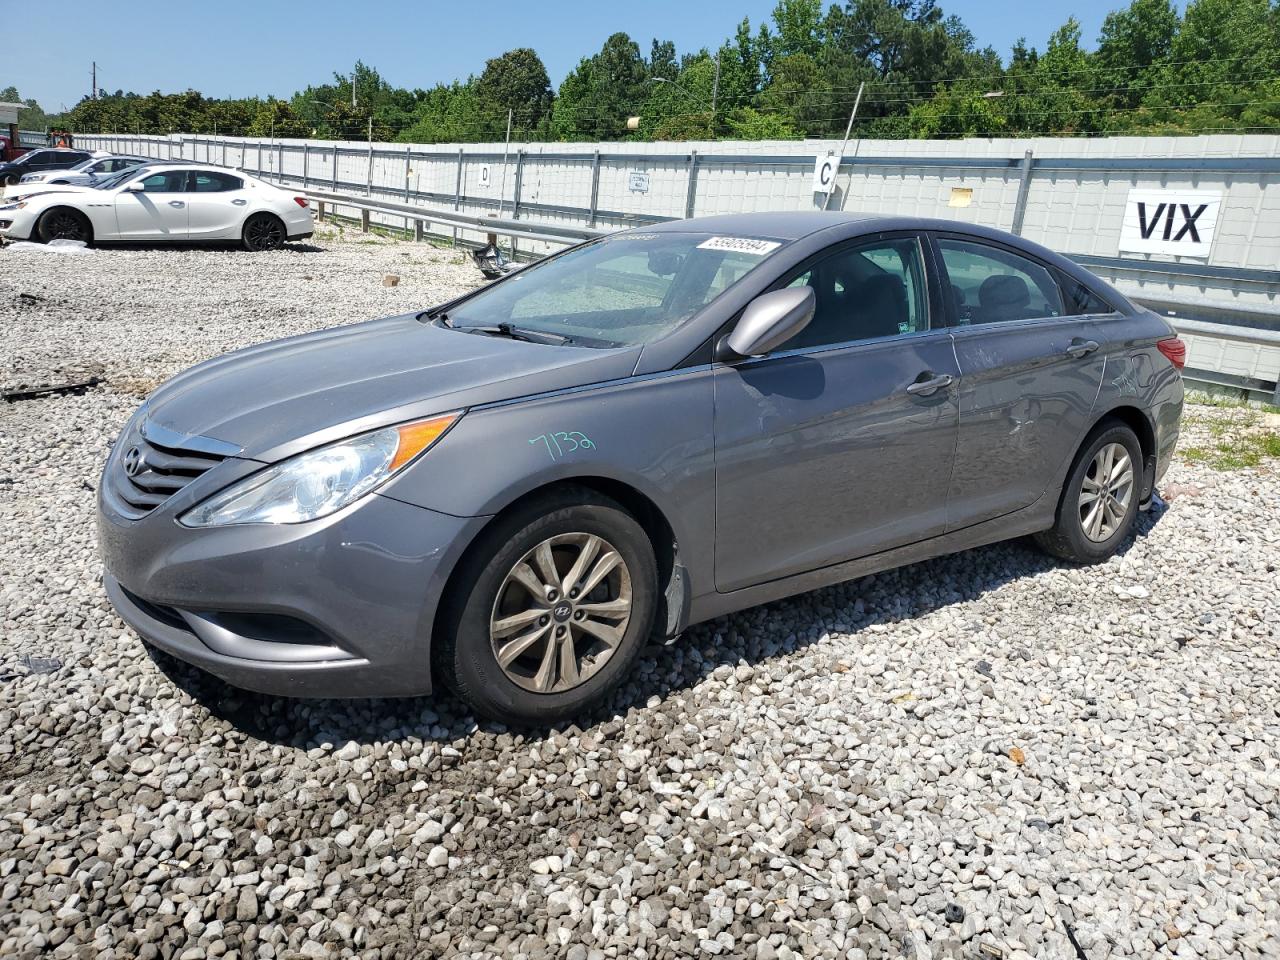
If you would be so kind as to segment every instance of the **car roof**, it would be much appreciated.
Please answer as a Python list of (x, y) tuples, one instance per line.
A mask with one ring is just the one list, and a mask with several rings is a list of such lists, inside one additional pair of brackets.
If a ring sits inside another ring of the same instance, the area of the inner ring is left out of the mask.
[(811, 210), (726, 214), (667, 221), (637, 229), (647, 232), (685, 232), (725, 234), (752, 237), (767, 237), (787, 241), (793, 241), (843, 226), (855, 229), (839, 231), (841, 235), (858, 235), (894, 231), (927, 231), (953, 233), (1000, 243), (1037, 255), (1063, 259), (1057, 254), (1040, 245), (1003, 230), (967, 222), (935, 218), (856, 212)]
[(764, 236), (787, 240), (795, 240), (840, 224), (872, 219), (874, 215), (831, 211), (779, 211), (717, 215), (665, 222), (642, 228), (647, 232), (695, 232), (726, 233), (749, 236)]

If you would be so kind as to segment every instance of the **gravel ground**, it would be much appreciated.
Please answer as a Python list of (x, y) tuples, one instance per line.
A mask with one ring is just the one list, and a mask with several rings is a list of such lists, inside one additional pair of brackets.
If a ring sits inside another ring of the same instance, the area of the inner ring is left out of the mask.
[[(802, 957), (1244, 957), (1280, 955), (1280, 596), (1277, 461), (1233, 473), (1179, 461), (1125, 553), (1096, 569), (1059, 567), (1021, 543), (991, 547), (849, 583), (718, 620), (642, 657), (632, 680), (590, 724), (532, 736), (481, 725), (450, 700), (299, 702), (243, 694), (145, 649), (106, 604), (93, 539), (93, 490), (107, 447), (143, 391), (187, 364), (241, 344), (428, 304), (477, 282), (456, 253), (399, 243), (319, 238), (315, 247), (263, 255), (199, 251), (109, 251), (78, 257), (0, 252), (0, 381), (6, 388), (95, 372), (107, 381), (89, 393), (0, 406), (0, 957), (189, 957)], [(1202, 409), (1195, 430), (1231, 414)]]

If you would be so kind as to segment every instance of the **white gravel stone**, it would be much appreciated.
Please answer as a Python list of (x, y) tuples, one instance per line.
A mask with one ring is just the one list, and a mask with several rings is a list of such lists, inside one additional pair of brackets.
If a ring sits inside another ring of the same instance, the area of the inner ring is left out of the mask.
[[(449, 698), (311, 703), (246, 694), (146, 650), (106, 604), (94, 539), (94, 486), (111, 441), (143, 394), (184, 366), (255, 341), (428, 306), (475, 285), (479, 274), (453, 251), (367, 238), (321, 238), (312, 246), (263, 255), (201, 250), (103, 250), (82, 258), (0, 255), (0, 382), (5, 388), (97, 375), (106, 382), (89, 393), (0, 406), (0, 956), (235, 957), (759, 957), (1075, 957), (1072, 936), (1088, 957), (1253, 957), (1272, 953), (1280, 933), (1280, 642), (1280, 479), (1274, 463), (1226, 474), (1179, 460), (1164, 483), (1172, 499), (1140, 519), (1139, 534), (1120, 556), (1095, 568), (1062, 567), (1018, 542), (924, 563), (722, 618), (641, 655), (630, 678), (600, 713), (558, 731), (519, 733), (477, 722)], [(1205, 425), (1230, 415), (1201, 409)]]

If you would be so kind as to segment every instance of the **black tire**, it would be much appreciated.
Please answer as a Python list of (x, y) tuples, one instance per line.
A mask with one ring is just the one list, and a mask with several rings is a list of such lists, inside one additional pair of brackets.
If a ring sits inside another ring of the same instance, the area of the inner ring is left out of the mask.
[[(1062, 492), (1053, 528), (1035, 535), (1036, 543), (1049, 554), (1072, 563), (1084, 565), (1100, 563), (1113, 556), (1131, 531), (1138, 511), (1143, 477), (1143, 460), (1140, 443), (1131, 428), (1118, 420), (1108, 419), (1100, 422), (1086, 438), (1073, 463)], [(1101, 539), (1095, 539), (1086, 532), (1085, 521), (1091, 515), (1082, 500), (1085, 483), (1094, 480), (1097, 469), (1095, 459), (1099, 453), (1113, 444), (1119, 444), (1128, 455), (1133, 477), (1127, 501), (1113, 528)]]
[[(568, 488), (515, 509), (484, 532), (461, 562), (452, 595), (447, 599), (433, 643), (433, 675), (480, 714), (511, 725), (550, 725), (582, 716), (624, 678), (650, 633), (658, 598), (657, 568), (652, 545), (640, 524), (617, 503), (586, 488)], [(596, 672), (571, 690), (543, 693), (528, 690), (514, 682), (500, 666), (491, 641), (490, 625), (499, 593), (513, 568), (532, 550), (550, 537), (584, 532), (603, 538), (616, 549), (629, 571), (632, 600), (630, 618), (621, 640)]]
[(278, 217), (268, 213), (255, 213), (247, 219), (242, 230), (242, 243), (247, 251), (257, 252), (276, 249), (282, 246), (287, 238), (284, 224)]
[(56, 239), (74, 240), (86, 243), (92, 242), (92, 226), (87, 217), (78, 211), (65, 207), (55, 207), (43, 213), (37, 222), (35, 230), (36, 237), (42, 242), (47, 243)]
[(3, 181), (4, 185), (17, 185), (20, 181), (20, 176), (15, 174), (9, 174), (4, 176)]

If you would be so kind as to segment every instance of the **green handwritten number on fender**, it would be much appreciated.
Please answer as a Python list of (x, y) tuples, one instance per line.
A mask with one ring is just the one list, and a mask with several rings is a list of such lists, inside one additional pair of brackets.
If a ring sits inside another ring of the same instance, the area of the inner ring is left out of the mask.
[(542, 435), (529, 439), (528, 443), (536, 445), (540, 442), (544, 444), (550, 458), (554, 461), (578, 450), (597, 450), (596, 444), (584, 434), (578, 431), (566, 432), (561, 431)]

